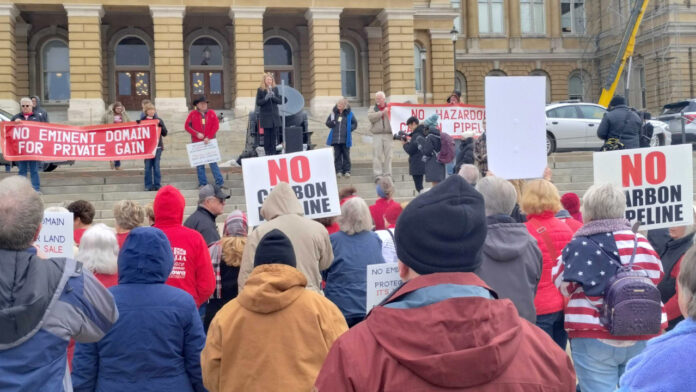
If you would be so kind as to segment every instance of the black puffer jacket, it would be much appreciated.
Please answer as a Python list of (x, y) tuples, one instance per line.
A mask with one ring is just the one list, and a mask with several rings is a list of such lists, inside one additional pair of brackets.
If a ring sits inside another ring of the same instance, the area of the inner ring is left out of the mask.
[(461, 141), (456, 156), (454, 172), (458, 173), (462, 165), (467, 164), (475, 164), (474, 153), (474, 139), (470, 137)]
[(642, 126), (642, 121), (636, 112), (632, 110), (625, 105), (617, 105), (606, 112), (601, 122), (597, 131), (597, 136), (601, 139), (605, 141), (611, 138), (617, 138), (623, 143), (625, 149), (631, 149), (640, 147), (639, 139)]
[(441, 163), (437, 160), (437, 154), (440, 150), (441, 146), (440, 131), (435, 127), (430, 127), (425, 137), (419, 137), (416, 142), (423, 155), (423, 159), (425, 162), (425, 181), (438, 183), (444, 180), (446, 176), (446, 172), (445, 165)]
[(217, 217), (201, 206), (198, 206), (196, 211), (188, 217), (184, 223), (185, 227), (198, 231), (203, 237), (207, 245), (209, 246), (213, 243), (220, 240), (220, 238), (215, 219)]
[(417, 138), (425, 138), (424, 131), (425, 129), (423, 125), (419, 125), (411, 134), (410, 140), (402, 146), (404, 150), (409, 156), (409, 175), (415, 176), (425, 174), (425, 164), (421, 150), (418, 149)]

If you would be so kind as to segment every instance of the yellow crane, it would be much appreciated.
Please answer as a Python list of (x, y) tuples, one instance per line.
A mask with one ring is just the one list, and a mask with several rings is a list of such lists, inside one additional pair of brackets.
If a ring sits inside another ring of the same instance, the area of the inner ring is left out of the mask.
[(636, 38), (644, 13), (650, 0), (636, 0), (636, 1), (625, 29), (621, 45), (614, 62), (611, 66), (598, 103), (604, 107), (608, 107), (618, 84), (626, 62), (633, 54)]

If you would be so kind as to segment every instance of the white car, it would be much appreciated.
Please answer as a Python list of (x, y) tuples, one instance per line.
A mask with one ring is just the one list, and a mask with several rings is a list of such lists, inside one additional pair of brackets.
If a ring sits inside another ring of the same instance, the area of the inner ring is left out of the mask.
[[(571, 150), (588, 149), (598, 150), (605, 142), (597, 137), (597, 130), (606, 110), (600, 105), (592, 103), (572, 102), (562, 102), (546, 105), (547, 154), (551, 154), (559, 149), (567, 149)], [(648, 120), (654, 126), (654, 133), (651, 142), (652, 146), (671, 144), (671, 134), (666, 123), (655, 120)]]

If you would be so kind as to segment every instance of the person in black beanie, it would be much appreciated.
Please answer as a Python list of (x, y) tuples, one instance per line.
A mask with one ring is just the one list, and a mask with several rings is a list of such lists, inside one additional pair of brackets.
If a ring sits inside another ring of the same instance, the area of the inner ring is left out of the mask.
[(483, 197), (460, 176), (451, 176), (443, 182), (417, 197), (404, 209), (396, 224), (396, 238), (399, 274), (404, 283), (368, 314), (364, 322), (358, 324), (340, 337), (330, 351), (315, 383), (317, 391), (348, 391), (347, 384), (354, 390), (448, 390), (490, 392), (505, 389), (520, 391), (546, 390), (561, 391), (575, 390), (575, 373), (568, 355), (555, 344), (547, 334), (519, 316), (513, 303), (508, 299), (498, 300), (495, 292), (473, 273), (482, 262), (481, 251), (486, 235), (486, 221)]
[(640, 133), (643, 125), (643, 121), (637, 113), (637, 112), (626, 105), (626, 99), (622, 96), (618, 95), (613, 97), (608, 108), (597, 130), (597, 136), (606, 142), (610, 139), (618, 139), (623, 145), (622, 149), (631, 149), (640, 147)]
[(296, 267), (296, 262), (295, 253), (291, 242), (287, 236), (281, 231), (277, 229), (274, 229), (262, 237), (257, 248), (254, 259), (254, 268), (266, 264), (284, 264), (292, 267)]

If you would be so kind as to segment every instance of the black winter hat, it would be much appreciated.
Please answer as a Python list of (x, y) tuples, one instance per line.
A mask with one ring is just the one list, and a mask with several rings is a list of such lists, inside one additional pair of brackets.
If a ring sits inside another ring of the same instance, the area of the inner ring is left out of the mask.
[(422, 194), (409, 203), (400, 216), (397, 222), (395, 236), (398, 259), (421, 275), (442, 272), (474, 272), (482, 262), (480, 251), (486, 237), (487, 230), (483, 196), (459, 175), (453, 175), (427, 192)]
[(277, 229), (274, 229), (262, 237), (257, 247), (254, 259), (254, 267), (265, 264), (283, 264), (296, 267), (296, 261), (294, 249), (292, 244), (288, 237), (281, 231)]
[(194, 107), (195, 106), (199, 103), (201, 102), (205, 102), (207, 103), (208, 101), (204, 95), (201, 95), (194, 99), (192, 103)]
[(614, 107), (620, 105), (625, 105), (626, 103), (626, 101), (624, 97), (620, 95), (615, 95), (611, 100), (609, 105), (610, 107)]

